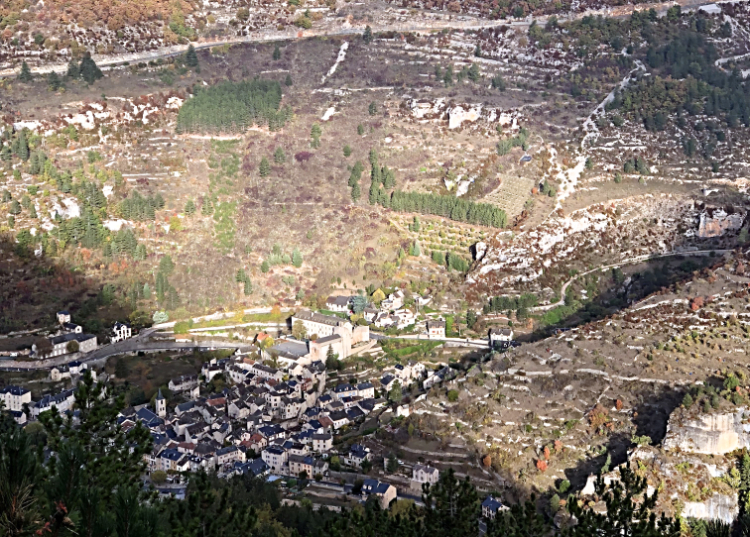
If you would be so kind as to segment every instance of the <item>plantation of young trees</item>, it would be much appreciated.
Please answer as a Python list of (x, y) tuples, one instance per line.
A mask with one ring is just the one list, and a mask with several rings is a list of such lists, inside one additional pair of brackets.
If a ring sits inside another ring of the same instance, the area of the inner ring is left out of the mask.
[[(380, 166), (376, 152), (372, 150), (369, 157), (371, 164), (371, 184), (369, 194), (369, 203), (373, 205), (378, 204), (398, 212), (412, 212), (435, 215), (466, 223), (501, 228), (505, 227), (507, 223), (507, 216), (505, 211), (493, 205), (473, 202), (452, 196), (412, 192), (395, 191), (396, 181), (394, 172), (386, 166)], [(358, 179), (353, 171), (350, 181), (350, 186), (357, 183)], [(387, 192), (394, 189), (390, 195)]]
[(155, 220), (155, 211), (164, 207), (164, 198), (158, 193), (154, 196), (145, 197), (136, 191), (133, 191), (129, 197), (122, 201), (119, 205), (119, 212), (124, 219), (138, 221)]
[(452, 196), (446, 196), (433, 194), (410, 192), (404, 192), (396, 190), (385, 203), (381, 202), (382, 205), (398, 212), (416, 212), (422, 214), (431, 214), (470, 224), (501, 228), (507, 226), (507, 216), (504, 210), (490, 204), (477, 203)]
[(291, 107), (280, 108), (282, 94), (279, 82), (257, 79), (235, 82), (227, 81), (205, 89), (196, 86), (193, 98), (186, 101), (178, 113), (177, 132), (206, 132), (210, 133), (227, 132), (241, 132), (254, 125), (267, 126), (272, 130), (280, 128), (292, 117)]

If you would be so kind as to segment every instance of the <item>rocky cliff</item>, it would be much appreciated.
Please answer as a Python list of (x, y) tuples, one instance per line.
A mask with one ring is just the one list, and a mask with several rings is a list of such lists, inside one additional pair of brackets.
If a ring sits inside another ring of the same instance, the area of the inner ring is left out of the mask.
[(713, 413), (702, 413), (682, 408), (678, 408), (671, 416), (667, 428), (667, 432), (663, 442), (663, 448), (668, 451), (679, 451), (687, 453), (714, 455), (730, 453), (738, 449), (750, 447), (750, 424), (747, 418), (750, 414), (747, 407), (737, 407), (737, 409)]

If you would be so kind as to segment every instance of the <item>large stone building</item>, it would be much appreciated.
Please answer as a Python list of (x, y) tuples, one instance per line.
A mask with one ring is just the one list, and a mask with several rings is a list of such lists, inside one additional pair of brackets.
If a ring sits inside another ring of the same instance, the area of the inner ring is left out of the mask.
[(351, 322), (336, 316), (330, 316), (306, 310), (302, 310), (292, 317), (292, 327), (298, 320), (304, 325), (308, 338), (316, 336), (315, 340), (310, 342), (310, 350), (311, 360), (325, 360), (329, 347), (333, 348), (333, 353), (338, 355), (340, 359), (350, 356), (352, 345), (369, 340), (369, 328), (365, 326), (353, 326)]

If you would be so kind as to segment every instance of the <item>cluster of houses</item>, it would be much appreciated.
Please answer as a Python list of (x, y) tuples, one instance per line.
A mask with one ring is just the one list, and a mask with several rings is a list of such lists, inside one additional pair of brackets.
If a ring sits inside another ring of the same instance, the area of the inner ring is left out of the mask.
[(36, 355), (42, 357), (54, 357), (77, 352), (86, 353), (98, 349), (98, 344), (96, 336), (89, 334), (84, 334), (81, 326), (73, 323), (71, 314), (67, 311), (59, 311), (56, 315), (59, 324), (59, 328), (56, 334), (48, 338), (50, 346), (46, 349), (40, 349), (37, 344), (32, 344), (32, 352)]
[[(384, 407), (387, 401), (375, 397), (375, 387), (367, 381), (356, 385), (340, 384), (329, 391), (325, 389), (327, 377), (325, 365), (320, 359), (305, 365), (297, 363), (283, 371), (241, 356), (207, 362), (201, 370), (202, 380), (209, 382), (220, 374), (232, 379), (232, 385), (208, 396), (200, 396), (201, 377), (183, 376), (171, 380), (168, 385), (170, 392), (182, 394), (187, 401), (169, 409), (161, 392), (156, 398), (153, 407), (143, 406), (126, 409), (121, 413), (120, 424), (126, 429), (139, 422), (150, 429), (155, 443), (147, 461), (150, 471), (182, 472), (210, 468), (225, 476), (250, 472), (254, 475), (267, 474), (314, 477), (327, 475), (335, 432), (347, 425), (363, 421), (367, 415)], [(344, 459), (357, 462), (356, 455)]]
[[(25, 388), (10, 385), (0, 389), (0, 400), (3, 404), (5, 410), (9, 412), (13, 418), (21, 426), (31, 419), (37, 419), (41, 413), (56, 407), (59, 413), (63, 413), (73, 408), (75, 401), (75, 389), (65, 389), (58, 393), (45, 395), (38, 400), (33, 401), (31, 391)], [(83, 373), (87, 366), (76, 361), (53, 369), (55, 373), (51, 373), (52, 381), (62, 374), (64, 378), (76, 377)]]
[[(98, 348), (98, 342), (95, 335), (83, 333), (83, 327), (72, 322), (72, 316), (69, 311), (63, 310), (56, 313), (59, 327), (55, 334), (47, 338), (49, 342), (48, 348), (42, 349), (36, 343), (32, 345), (32, 353), (36, 356), (42, 358), (55, 357), (68, 354), (92, 352)], [(116, 322), (113, 327), (110, 342), (114, 343), (128, 339), (132, 337), (132, 328), (128, 324)]]
[[(405, 307), (405, 301), (406, 297), (403, 291), (399, 289), (385, 297), (381, 290), (374, 291), (373, 297), (380, 293), (384, 298), (380, 301), (379, 308), (370, 303), (362, 310), (362, 315), (365, 321), (381, 329), (395, 328), (401, 330), (417, 323), (417, 316), (415, 312)], [(353, 306), (354, 296), (329, 296), (326, 302), (326, 308), (334, 312), (351, 313)], [(420, 307), (430, 302), (431, 298), (416, 297), (415, 301)]]

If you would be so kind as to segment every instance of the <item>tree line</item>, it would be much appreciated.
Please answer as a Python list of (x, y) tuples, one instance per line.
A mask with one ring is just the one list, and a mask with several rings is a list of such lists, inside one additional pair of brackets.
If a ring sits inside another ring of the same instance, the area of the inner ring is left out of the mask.
[[(385, 165), (380, 165), (376, 151), (371, 149), (369, 157), (371, 165), (371, 184), (369, 194), (369, 204), (374, 205), (379, 205), (398, 212), (415, 212), (423, 214), (431, 214), (470, 224), (501, 228), (507, 226), (507, 216), (504, 210), (490, 204), (478, 203), (453, 196), (401, 191), (396, 189), (396, 180), (395, 173)], [(352, 189), (352, 198), (356, 201), (359, 196), (359, 182), (363, 167), (358, 160), (352, 169), (348, 184)]]
[(379, 199), (379, 204), (398, 212), (416, 212), (422, 214), (431, 214), (470, 224), (501, 228), (507, 226), (507, 216), (504, 210), (490, 204), (477, 203), (453, 196), (426, 193), (406, 192), (395, 190), (389, 198)]
[(128, 197), (121, 201), (118, 207), (118, 210), (123, 219), (141, 221), (155, 220), (155, 211), (162, 209), (165, 205), (165, 201), (162, 195), (158, 193), (154, 196), (144, 196), (134, 189)]
[(211, 133), (226, 132), (241, 132), (254, 125), (267, 126), (272, 130), (280, 129), (292, 116), (291, 107), (280, 108), (282, 93), (280, 83), (256, 78), (238, 82), (226, 81), (208, 88), (195, 87), (193, 97), (185, 102), (179, 110), (177, 121), (177, 132), (207, 132)]

